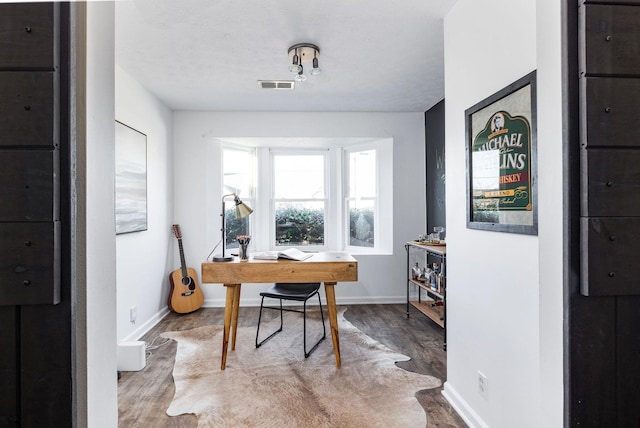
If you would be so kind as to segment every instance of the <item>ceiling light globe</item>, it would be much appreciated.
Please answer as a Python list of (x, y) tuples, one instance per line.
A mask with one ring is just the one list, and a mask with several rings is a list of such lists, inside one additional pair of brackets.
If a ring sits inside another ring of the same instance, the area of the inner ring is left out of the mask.
[(289, 70), (290, 72), (295, 74), (299, 73), (302, 69), (303, 68), (299, 65), (296, 64), (289, 66)]
[(297, 82), (303, 82), (307, 80), (307, 77), (303, 74), (299, 74), (293, 79)]
[(313, 67), (310, 73), (312, 75), (318, 75), (322, 74), (322, 69), (321, 69), (318, 67), (314, 68)]

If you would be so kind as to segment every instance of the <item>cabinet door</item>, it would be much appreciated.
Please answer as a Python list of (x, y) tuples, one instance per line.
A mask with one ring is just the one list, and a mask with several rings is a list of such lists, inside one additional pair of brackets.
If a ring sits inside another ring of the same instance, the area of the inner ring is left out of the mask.
[(591, 75), (628, 75), (635, 76), (640, 68), (640, 28), (637, 24), (640, 20), (640, 8), (635, 6), (587, 4), (580, 9), (582, 13), (582, 23), (584, 30), (581, 35), (582, 39), (582, 68), (585, 73)]
[(640, 249), (637, 238), (640, 234), (640, 217), (590, 217), (581, 219), (581, 231), (583, 246), (582, 269), (582, 286), (589, 295), (607, 296), (637, 294), (640, 289), (640, 266), (637, 262), (637, 256)]
[(628, 78), (586, 77), (581, 80), (581, 90), (584, 100), (582, 104), (583, 126), (584, 126), (582, 142), (585, 147), (597, 146), (604, 147), (634, 147), (638, 145), (637, 138), (637, 131), (633, 125), (640, 117), (640, 79)]
[(57, 73), (51, 72), (31, 72), (0, 72), (0, 115), (3, 119), (0, 123), (0, 147), (13, 147), (17, 146), (28, 147), (42, 147), (51, 148), (58, 145), (56, 119), (58, 115), (56, 109), (56, 97)]
[(58, 10), (52, 1), (50, 4), (42, 3), (17, 3), (3, 5), (2, 12), (0, 16), (0, 40), (2, 40), (2, 49), (0, 49), (0, 70), (13, 70), (26, 69), (53, 70), (57, 64), (57, 52), (58, 34), (56, 30), (55, 21)]
[(0, 259), (2, 263), (0, 270), (0, 301), (4, 305), (41, 304), (59, 303), (60, 275), (59, 245), (60, 239), (60, 222), (37, 223), (33, 222), (26, 223), (0, 223)]
[(38, 150), (0, 150), (0, 205), (0, 222), (49, 221), (59, 220), (58, 194), (59, 176), (58, 165), (59, 167), (58, 150), (50, 150), (44, 151)]
[(583, 152), (582, 157), (583, 166), (582, 171), (583, 192), (582, 203), (582, 216), (600, 217), (605, 216), (619, 217), (640, 216), (640, 167), (640, 150), (616, 149), (588, 149)]

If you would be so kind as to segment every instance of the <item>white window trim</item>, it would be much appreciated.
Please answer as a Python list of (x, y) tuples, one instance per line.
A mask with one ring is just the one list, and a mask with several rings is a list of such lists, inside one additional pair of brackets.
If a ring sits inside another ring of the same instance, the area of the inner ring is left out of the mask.
[[(250, 195), (239, 195), (239, 196), (243, 202), (253, 209), (257, 202), (257, 198), (256, 171), (258, 166), (256, 149), (257, 148), (230, 144), (224, 144), (221, 146), (220, 157), (221, 185), (221, 197), (229, 192), (224, 189), (224, 154), (225, 150), (233, 150), (245, 152), (250, 154), (252, 162), (248, 169), (253, 170)], [(255, 228), (254, 224), (256, 219), (252, 214), (249, 219), (249, 234), (253, 236)], [(233, 203), (229, 196), (225, 201), (225, 209), (228, 208), (228, 204)], [(250, 243), (249, 248), (253, 249), (253, 243)]]
[[(352, 199), (347, 190), (348, 183), (346, 178), (343, 182), (343, 198), (342, 216), (345, 226), (342, 235), (344, 250), (352, 254), (393, 254), (393, 247), (393, 173), (393, 142), (386, 139), (373, 142), (354, 145), (343, 148), (342, 164), (344, 178), (349, 176), (349, 165), (348, 158), (351, 153), (370, 150), (376, 150), (376, 194), (374, 206), (374, 234), (375, 238), (373, 247), (348, 246), (350, 233), (347, 226), (349, 221), (349, 214), (347, 210), (347, 200)], [(383, 228), (382, 225), (390, 225)], [(365, 200), (370, 198), (361, 198)]]

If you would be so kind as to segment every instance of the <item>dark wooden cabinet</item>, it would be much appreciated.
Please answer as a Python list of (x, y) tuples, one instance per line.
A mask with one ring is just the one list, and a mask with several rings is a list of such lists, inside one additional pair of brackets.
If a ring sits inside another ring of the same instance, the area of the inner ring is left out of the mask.
[(17, 3), (3, 6), (0, 23), (0, 115), (3, 119), (0, 123), (0, 221), (1, 234), (0, 243), (0, 305), (55, 304), (60, 301), (60, 223), (59, 206), (61, 89), (60, 84), (60, 5), (55, 3)]
[(75, 178), (71, 170), (70, 75), (71, 39), (69, 35), (71, 16), (69, 3), (57, 2), (35, 3), (0, 3), (0, 153), (0, 350), (0, 427), (40, 428), (45, 427), (69, 427), (83, 424), (74, 420), (74, 383), (83, 384), (76, 377), (72, 363), (72, 335), (76, 333), (72, 319), (72, 308), (82, 306), (77, 302), (72, 305), (72, 294), (71, 229), (71, 180)]
[(564, 345), (565, 389), (565, 427), (638, 427), (640, 419), (640, 391), (637, 387), (637, 380), (640, 376), (640, 268), (636, 260), (640, 250), (640, 138), (635, 128), (640, 110), (640, 0), (583, 0), (565, 2), (568, 56), (565, 85), (568, 101), (566, 132), (565, 240), (565, 341)]
[[(640, 295), (640, 282), (637, 268), (633, 261), (634, 255), (640, 254), (640, 239), (637, 239), (640, 221), (640, 138), (634, 126), (640, 117), (640, 6), (623, 4), (597, 4), (587, 1), (579, 7), (580, 109), (581, 205), (581, 292), (587, 296)], [(618, 239), (611, 239), (609, 235), (615, 235)]]

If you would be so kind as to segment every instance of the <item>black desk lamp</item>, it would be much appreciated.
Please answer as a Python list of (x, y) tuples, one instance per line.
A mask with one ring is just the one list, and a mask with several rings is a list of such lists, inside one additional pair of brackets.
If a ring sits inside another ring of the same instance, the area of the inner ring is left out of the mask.
[(222, 226), (221, 230), (222, 234), (222, 255), (213, 257), (212, 261), (217, 262), (229, 261), (233, 260), (233, 256), (225, 256), (226, 238), (225, 211), (225, 198), (233, 196), (236, 210), (235, 211), (236, 218), (240, 219), (245, 217), (251, 214), (253, 210), (243, 202), (240, 199), (236, 193), (231, 193), (223, 196), (222, 199), (222, 210), (221, 214), (222, 222)]

